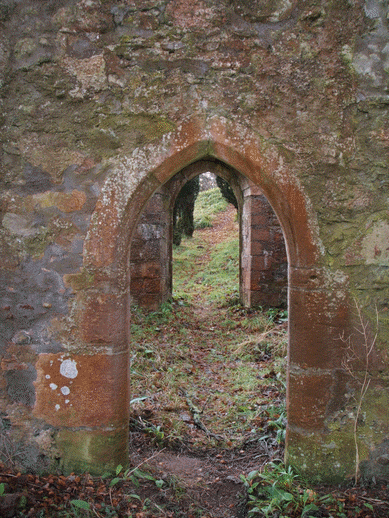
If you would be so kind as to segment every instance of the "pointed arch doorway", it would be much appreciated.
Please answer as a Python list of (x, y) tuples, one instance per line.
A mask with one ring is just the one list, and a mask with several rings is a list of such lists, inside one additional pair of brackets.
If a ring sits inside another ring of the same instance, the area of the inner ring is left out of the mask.
[[(66, 469), (88, 469), (93, 472), (126, 463), (128, 448), (128, 419), (129, 393), (128, 362), (130, 341), (128, 312), (129, 302), (131, 239), (142, 211), (150, 197), (177, 173), (196, 161), (215, 159), (231, 167), (261, 189), (272, 206), (282, 226), (288, 257), (288, 288), (289, 330), (287, 409), (288, 423), (286, 443), (287, 461), (309, 476), (321, 474), (321, 480), (341, 478), (354, 467), (346, 445), (353, 439), (328, 425), (335, 416), (347, 387), (339, 373), (341, 354), (338, 337), (349, 330), (349, 313), (347, 280), (325, 265), (319, 234), (318, 223), (307, 193), (295, 173), (286, 166), (278, 150), (246, 128), (223, 118), (190, 120), (149, 148), (135, 149), (131, 156), (119, 157), (113, 162), (93, 215), (84, 248), (83, 281), (78, 292), (77, 314), (82, 352), (70, 354), (68, 361), (77, 364), (77, 382), (80, 386), (79, 395), (70, 412), (62, 408), (56, 416), (57, 444)], [(37, 394), (37, 402), (48, 396), (43, 388)], [(51, 367), (42, 361), (41, 372), (49, 374)], [(39, 416), (53, 423), (52, 414)]]

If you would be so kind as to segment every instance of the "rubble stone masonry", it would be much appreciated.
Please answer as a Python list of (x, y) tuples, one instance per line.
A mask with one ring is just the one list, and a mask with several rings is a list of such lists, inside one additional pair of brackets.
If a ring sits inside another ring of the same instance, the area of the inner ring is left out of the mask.
[[(369, 359), (369, 388), (363, 399), (357, 430), (361, 471), (364, 477), (389, 479), (388, 349), (389, 345), (389, 11), (385, 0), (191, 0), (3, 0), (0, 4), (0, 428), (0, 436), (21, 469), (101, 472), (126, 463), (128, 448), (128, 359), (132, 344), (128, 331), (132, 271), (149, 280), (150, 293), (168, 291), (172, 272), (154, 270), (151, 263), (170, 248), (169, 219), (161, 215), (154, 250), (144, 262), (131, 246), (142, 238), (140, 215), (155, 192), (169, 215), (169, 197), (189, 169), (208, 160), (239, 181), (242, 207), (241, 238), (243, 248), (241, 282), (247, 305), (260, 296), (261, 282), (272, 261), (261, 253), (266, 243), (281, 239), (271, 234), (259, 206), (269, 204), (280, 223), (287, 253), (289, 330), (286, 461), (313, 479), (336, 481), (353, 475), (355, 466), (354, 429), (360, 382), (366, 370), (364, 338), (358, 331), (357, 306), (373, 340), (378, 313), (378, 338)], [(358, 360), (345, 369), (350, 346)], [(269, 224), (275, 216), (265, 211)], [(167, 236), (157, 241), (164, 228)]]

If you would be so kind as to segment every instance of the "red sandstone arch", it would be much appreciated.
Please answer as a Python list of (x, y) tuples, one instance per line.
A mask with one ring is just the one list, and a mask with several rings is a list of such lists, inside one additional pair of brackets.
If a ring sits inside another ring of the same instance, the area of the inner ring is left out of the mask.
[[(326, 421), (337, 408), (337, 401), (345, 389), (334, 373), (340, 364), (339, 335), (344, 331), (348, 313), (346, 281), (324, 268), (315, 214), (311, 211), (309, 199), (294, 173), (287, 168), (277, 150), (246, 128), (223, 119), (193, 120), (180, 126), (175, 133), (168, 135), (158, 144), (142, 150), (135, 150), (131, 157), (122, 157), (113, 164), (93, 215), (84, 250), (84, 277), (88, 279), (79, 292), (79, 339), (85, 354), (69, 355), (78, 364), (79, 406), (71, 413), (66, 409), (58, 411), (54, 417), (43, 409), (39, 415), (58, 427), (74, 426), (71, 437), (63, 434), (58, 446), (62, 451), (65, 466), (77, 467), (77, 457), (84, 456), (82, 465), (93, 471), (126, 463), (128, 433), (128, 374), (127, 370), (129, 333), (126, 326), (127, 310), (129, 251), (132, 233), (142, 209), (152, 194), (180, 170), (198, 160), (214, 157), (232, 167), (260, 187), (272, 206), (283, 228), (288, 255), (289, 273), (289, 306), (288, 415), (287, 454), (289, 462), (306, 472), (321, 468), (323, 446), (331, 437), (326, 427)], [(73, 454), (70, 446), (77, 439), (89, 447)], [(96, 389), (96, 372), (100, 373), (103, 389)], [(43, 392), (37, 395), (38, 401), (46, 396)]]
[[(298, 267), (310, 267), (315, 265), (320, 255), (319, 241), (317, 236), (315, 215), (309, 211), (309, 201), (295, 175), (284, 166), (282, 156), (268, 145), (264, 146), (260, 139), (241, 127), (225, 120), (214, 119), (205, 125), (204, 121), (195, 120), (182, 125), (176, 133), (172, 135), (167, 146), (161, 146), (161, 150), (153, 150), (156, 154), (148, 159), (149, 169), (139, 181), (133, 192), (127, 194), (128, 199), (122, 201), (122, 179), (114, 181), (115, 173), (111, 174), (103, 193), (100, 197), (94, 214), (96, 219), (88, 234), (85, 258), (85, 266), (94, 266), (117, 263), (117, 252), (126, 253), (133, 229), (141, 211), (147, 201), (156, 189), (185, 167), (198, 160), (214, 157), (232, 167), (259, 186), (272, 206), (283, 228), (288, 250), (289, 264)], [(142, 167), (145, 162), (145, 156), (131, 158), (132, 163), (139, 161)], [(123, 201), (127, 204), (126, 210), (120, 207), (121, 215), (118, 210)]]

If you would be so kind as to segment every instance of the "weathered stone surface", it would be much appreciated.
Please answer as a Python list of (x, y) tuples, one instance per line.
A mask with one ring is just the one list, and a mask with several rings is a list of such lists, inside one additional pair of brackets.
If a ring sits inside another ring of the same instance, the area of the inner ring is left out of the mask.
[(301, 367), (324, 368), (335, 368), (341, 364), (345, 346), (341, 339), (344, 333), (351, 332), (348, 316), (348, 301), (344, 299), (344, 293), (340, 293), (340, 298), (333, 297), (329, 294), (318, 291), (305, 292), (290, 288), (290, 303), (289, 310), (291, 317), (290, 330), (293, 338), (290, 344), (291, 362)]
[(90, 290), (85, 294), (78, 297), (78, 303), (83, 306), (83, 316), (80, 325), (81, 330), (80, 337), (84, 342), (91, 344), (103, 344), (109, 346), (113, 345), (117, 349), (123, 349), (126, 338), (126, 327), (123, 322), (122, 316), (125, 308), (125, 298), (121, 295), (107, 294)]
[(285, 19), (289, 17), (296, 6), (297, 2), (296, 0), (279, 0), (270, 3), (265, 0), (245, 0), (243, 1), (231, 0), (232, 5), (237, 14), (241, 14), (250, 21), (258, 22), (261, 21), (277, 22)]
[(331, 394), (332, 378), (331, 374), (316, 372), (314, 373), (300, 374), (291, 373), (288, 380), (289, 385), (289, 389), (294, 395), (293, 400), (289, 401), (288, 417), (290, 427), (297, 426), (303, 429), (308, 433), (318, 430), (323, 431), (328, 406), (333, 395)]
[(270, 307), (286, 306), (287, 286), (287, 261), (285, 245), (281, 228), (278, 220), (265, 197), (259, 192), (255, 195), (255, 188), (243, 192), (242, 221), (242, 251), (241, 258), (242, 280), (241, 290), (243, 302), (247, 305)]
[(31, 365), (17, 363), (14, 367), (9, 365), (4, 369), (2, 364), (2, 370), (5, 370), (5, 378), (7, 385), (7, 392), (12, 402), (20, 403), (29, 407), (33, 407), (35, 402), (35, 392), (33, 384), (36, 378), (36, 373), (35, 368)]
[[(352, 430), (352, 425), (349, 425), (347, 429), (343, 428), (343, 433), (325, 434), (319, 434), (319, 433), (307, 435), (290, 429), (287, 430), (287, 439), (289, 447), (286, 456), (286, 462), (292, 465), (299, 465), (310, 479), (315, 482), (319, 482), (323, 480), (322, 473), (326, 472), (326, 479), (334, 483), (343, 481), (352, 477), (355, 471), (355, 454)], [(341, 457), (342, 462), (338, 461)]]
[(141, 307), (155, 310), (166, 300), (171, 297), (172, 275), (171, 237), (169, 238), (172, 231), (172, 213), (171, 198), (165, 193), (156, 192), (144, 209), (131, 241), (130, 287), (131, 301)]
[(36, 403), (33, 410), (34, 415), (54, 426), (77, 427), (93, 427), (98, 423), (103, 428), (115, 427), (122, 424), (122, 416), (128, 414), (128, 395), (126, 390), (127, 376), (126, 354), (106, 355), (101, 354), (68, 356), (61, 354), (43, 354), (38, 357), (37, 366), (37, 378), (35, 382), (36, 394)]
[(60, 467), (65, 474), (75, 471), (82, 472), (86, 470), (92, 474), (100, 475), (106, 472), (110, 472), (114, 474), (116, 469), (119, 464), (125, 467), (128, 465), (128, 430), (126, 426), (124, 429), (119, 429), (99, 431), (93, 430), (72, 430), (64, 429), (59, 432), (56, 437), (56, 442), (62, 454), (60, 461)]
[[(111, 393), (127, 394), (127, 380), (122, 373), (126, 363), (104, 355), (130, 347), (126, 327), (130, 286), (131, 241), (139, 218), (150, 197), (170, 182), (172, 191), (192, 174), (187, 168), (204, 161), (218, 162), (230, 181), (233, 169), (264, 193), (282, 226), (289, 260), (290, 369), (291, 383), (288, 395), (294, 428), (288, 431), (287, 449), (288, 461), (314, 477), (319, 467), (322, 478), (341, 478), (353, 472), (352, 422), (340, 420), (335, 398), (345, 403), (349, 389), (347, 378), (341, 375), (344, 350), (338, 337), (355, 337), (354, 297), (372, 331), (378, 307), (378, 332), (369, 390), (364, 409), (366, 423), (377, 423), (375, 432), (361, 439), (361, 464), (367, 476), (389, 477), (386, 468), (388, 415), (372, 403), (380, 386), (379, 401), (385, 401), (389, 335), (388, 318), (389, 281), (388, 274), (388, 80), (389, 33), (386, 4), (379, 0), (342, 0), (319, 5), (316, 1), (208, 0), (141, 1), (125, 2), (82, 0), (40, 2), (7, 0), (0, 5), (0, 279), (1, 295), (0, 312), (1, 412), (10, 420), (14, 441), (29, 445), (31, 454), (20, 465), (33, 465), (42, 450), (46, 469), (57, 455), (63, 459), (64, 470), (102, 467), (107, 451), (101, 444), (106, 433), (111, 434), (114, 462), (123, 464), (117, 444), (124, 444), (125, 414), (114, 401), (110, 411), (103, 391), (93, 392), (93, 381), (104, 365)], [(43, 360), (67, 353), (76, 355), (91, 380), (80, 383), (71, 419), (78, 432), (83, 412), (94, 432), (80, 439), (84, 453), (79, 464), (75, 452), (65, 458), (73, 430), (67, 429), (65, 412), (46, 382), (52, 367)], [(252, 203), (251, 225), (261, 230), (252, 241), (253, 261), (262, 266), (243, 276), (252, 288), (275, 265), (274, 256), (261, 257), (268, 234), (266, 220)], [(147, 263), (133, 261), (134, 272), (148, 280), (150, 290), (155, 288), (157, 271), (168, 294), (170, 269), (163, 270), (158, 253), (159, 242), (150, 252)], [(116, 431), (107, 431), (86, 407), (93, 397), (116, 424)], [(141, 231), (158, 239), (159, 233), (149, 219)], [(51, 447), (35, 440), (31, 428), (37, 437), (49, 429)], [(304, 399), (305, 415), (292, 410), (300, 394)], [(49, 402), (59, 404), (62, 412), (50, 411)], [(309, 436), (300, 431), (306, 426), (313, 430)], [(333, 395), (325, 399), (326, 383)], [(86, 443), (97, 445), (90, 455)]]

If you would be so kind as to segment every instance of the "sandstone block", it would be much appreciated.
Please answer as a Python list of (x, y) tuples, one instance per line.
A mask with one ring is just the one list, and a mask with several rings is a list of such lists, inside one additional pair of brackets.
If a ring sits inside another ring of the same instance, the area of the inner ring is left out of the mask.
[(108, 294), (99, 292), (93, 292), (86, 294), (80, 294), (78, 299), (83, 301), (84, 307), (80, 324), (80, 333), (81, 339), (85, 342), (93, 344), (107, 344), (112, 345), (124, 343), (126, 330), (125, 319), (125, 297), (121, 295)]
[(127, 353), (117, 354), (113, 356), (101, 354), (67, 356), (61, 353), (58, 354), (40, 354), (36, 365), (37, 377), (35, 382), (36, 396), (36, 401), (33, 412), (35, 416), (54, 426), (77, 427), (122, 427), (127, 419), (129, 403), (127, 389), (128, 378), (127, 363)]
[(83, 472), (87, 471), (93, 475), (100, 475), (106, 472), (110, 472), (114, 474), (116, 469), (119, 464), (125, 467), (128, 465), (128, 426), (122, 428), (107, 430), (90, 430), (64, 429), (59, 431), (56, 437), (56, 443), (58, 448), (61, 452), (60, 464), (62, 471), (66, 474), (73, 472)]

